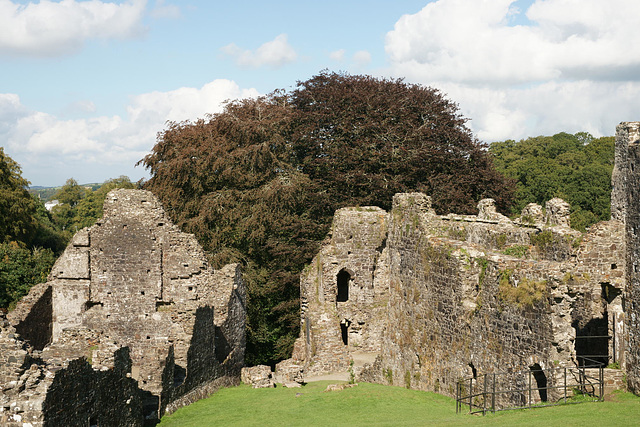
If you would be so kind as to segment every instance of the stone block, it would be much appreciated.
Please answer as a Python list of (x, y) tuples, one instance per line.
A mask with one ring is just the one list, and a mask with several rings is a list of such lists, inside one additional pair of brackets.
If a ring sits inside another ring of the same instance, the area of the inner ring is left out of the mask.
[(252, 385), (253, 388), (271, 388), (275, 387), (275, 383), (273, 377), (270, 367), (265, 365), (260, 365), (252, 367), (246, 367), (242, 368), (241, 373), (241, 380), (243, 383)]

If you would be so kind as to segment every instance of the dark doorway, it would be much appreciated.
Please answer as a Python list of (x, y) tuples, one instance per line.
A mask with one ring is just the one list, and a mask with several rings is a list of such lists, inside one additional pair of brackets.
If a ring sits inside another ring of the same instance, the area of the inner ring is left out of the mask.
[(341, 330), (341, 334), (343, 343), (346, 347), (348, 344), (348, 335), (349, 321), (344, 321), (340, 324)]
[(547, 402), (548, 398), (547, 393), (547, 379), (545, 374), (540, 365), (537, 363), (529, 367), (536, 382), (536, 386), (538, 389), (540, 400), (543, 402)]
[(349, 297), (349, 284), (351, 280), (351, 276), (344, 268), (337, 274), (337, 297), (336, 302), (344, 302), (348, 301)]
[(473, 363), (469, 363), (469, 367), (471, 368), (471, 372), (472, 372), (473, 379), (477, 379), (477, 371)]
[(608, 365), (609, 354), (608, 315), (606, 309), (602, 318), (598, 318), (592, 319), (581, 328), (577, 322), (574, 322), (573, 326), (576, 330), (575, 349), (579, 365), (589, 367), (589, 366)]

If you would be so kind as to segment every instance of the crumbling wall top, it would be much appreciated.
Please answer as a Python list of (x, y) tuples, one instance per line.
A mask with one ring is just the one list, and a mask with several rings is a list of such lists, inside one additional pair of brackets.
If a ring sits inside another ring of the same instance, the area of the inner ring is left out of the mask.
[(411, 193), (398, 193), (393, 196), (392, 209), (402, 209), (413, 208), (422, 212), (435, 215), (435, 212), (432, 207), (432, 201), (431, 197), (419, 192), (415, 192)]
[(481, 199), (477, 206), (479, 212), (477, 216), (479, 219), (492, 220), (502, 222), (511, 222), (509, 218), (497, 212), (495, 204), (495, 200), (491, 198)]
[(127, 189), (114, 189), (107, 194), (103, 207), (103, 220), (107, 220), (114, 217), (119, 217), (134, 218), (145, 223), (167, 222), (168, 219), (157, 197), (150, 192), (145, 190)]
[(557, 226), (570, 227), (570, 205), (565, 201), (559, 198), (553, 198), (547, 202), (545, 206), (546, 214), (546, 221), (548, 225), (553, 226)]

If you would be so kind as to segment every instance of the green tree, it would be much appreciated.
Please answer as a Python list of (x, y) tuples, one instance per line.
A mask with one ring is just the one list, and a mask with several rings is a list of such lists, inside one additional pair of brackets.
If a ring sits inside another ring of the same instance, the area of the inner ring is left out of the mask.
[(57, 227), (64, 232), (67, 241), (80, 229), (93, 225), (98, 219), (102, 217), (104, 200), (108, 192), (116, 188), (137, 188), (136, 184), (131, 182), (129, 178), (125, 176), (120, 176), (119, 178), (111, 179), (106, 181), (94, 190), (78, 185), (77, 181), (72, 178), (68, 179), (63, 187), (59, 189), (53, 198), (58, 200), (61, 204), (53, 207), (52, 212), (54, 222)]
[(581, 230), (598, 221), (610, 219), (610, 209), (611, 176), (614, 158), (614, 137), (595, 138), (586, 132), (580, 132), (573, 135), (564, 132), (551, 136), (541, 136), (529, 138), (517, 142), (510, 140), (491, 144), (489, 151), (493, 154), (497, 169), (517, 181), (516, 197), (512, 213), (517, 215), (526, 204), (534, 202), (542, 205), (553, 197), (561, 197), (572, 205), (571, 221), (573, 227)]
[(45, 282), (50, 271), (55, 261), (55, 254), (49, 249), (36, 248), (31, 250), (16, 242), (0, 243), (0, 307), (5, 308), (10, 308), (21, 298), (28, 293), (29, 289), (35, 284)]
[(87, 191), (84, 187), (79, 185), (75, 179), (69, 178), (66, 182), (64, 186), (59, 189), (54, 196), (54, 199), (56, 199), (62, 204), (66, 204), (73, 208), (78, 202), (84, 198)]
[(37, 208), (36, 200), (28, 193), (27, 189), (29, 182), (21, 176), (21, 169), (17, 162), (8, 156), (4, 154), (4, 150), (0, 146), (0, 242), (7, 242), (16, 240), (30, 243), (35, 236), (37, 228), (36, 216)]
[(146, 187), (156, 194), (176, 223), (196, 236), (210, 255), (214, 267), (232, 261), (243, 261), (248, 289), (248, 329), (247, 362), (272, 364), (288, 356), (299, 329), (299, 274), (317, 251), (328, 231), (334, 211), (345, 206), (374, 205), (389, 209), (394, 192), (422, 190), (434, 197), (434, 205), (441, 211), (473, 212), (480, 197), (493, 197), (503, 209), (508, 208), (513, 192), (513, 183), (496, 172), (484, 146), (472, 136), (455, 105), (436, 90), (396, 80), (323, 72), (289, 92), (277, 91), (261, 98), (229, 102), (223, 112), (195, 122), (172, 123), (161, 133), (151, 153), (140, 162), (152, 172)]
[(54, 251), (61, 251), (64, 243), (62, 237), (55, 228), (48, 213), (41, 202), (27, 191), (29, 182), (21, 176), (21, 169), (15, 161), (5, 154), (0, 146), (0, 307), (7, 308), (28, 292), (31, 286), (45, 280), (53, 264), (55, 258)]

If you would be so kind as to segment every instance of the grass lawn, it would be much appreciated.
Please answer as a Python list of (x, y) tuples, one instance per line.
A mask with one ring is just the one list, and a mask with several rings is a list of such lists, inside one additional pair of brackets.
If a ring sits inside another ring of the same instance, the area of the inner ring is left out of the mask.
[(562, 427), (575, 426), (640, 426), (640, 398), (628, 393), (616, 393), (610, 401), (525, 410), (500, 412), (483, 417), (455, 413), (455, 400), (438, 394), (373, 384), (361, 383), (356, 387), (334, 392), (323, 392), (331, 381), (308, 383), (304, 388), (288, 389), (281, 387), (273, 389), (254, 389), (246, 385), (220, 390), (207, 399), (202, 400), (162, 418), (159, 427), (222, 426), (373, 426), (475, 425), (544, 426), (557, 425)]

